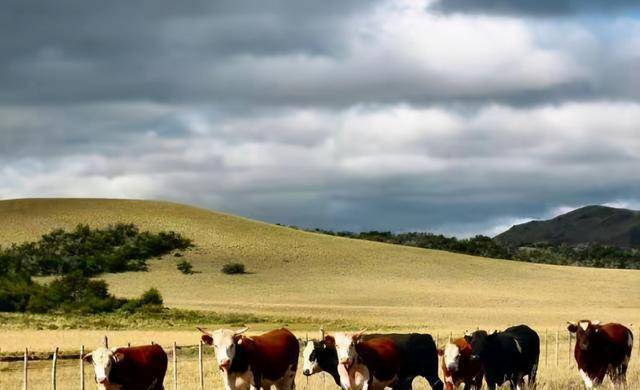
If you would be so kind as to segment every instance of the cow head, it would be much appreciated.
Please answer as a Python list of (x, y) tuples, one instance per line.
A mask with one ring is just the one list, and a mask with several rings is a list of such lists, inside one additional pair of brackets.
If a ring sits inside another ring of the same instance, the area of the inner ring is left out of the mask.
[(494, 337), (498, 332), (494, 330), (491, 334), (484, 330), (477, 330), (470, 335), (465, 335), (465, 340), (471, 345), (472, 353), (469, 359), (474, 360), (481, 359), (482, 357), (487, 351), (491, 346), (491, 342)]
[(439, 349), (438, 354), (443, 357), (443, 362), (444, 366), (448, 372), (453, 373), (457, 372), (460, 364), (461, 352), (459, 346), (454, 343), (447, 343), (444, 349)]
[(105, 385), (109, 383), (109, 376), (113, 366), (123, 359), (125, 355), (120, 352), (115, 352), (106, 348), (99, 348), (83, 356), (84, 361), (92, 364), (94, 369), (96, 382), (100, 385)]
[[(324, 371), (330, 370), (332, 367), (334, 370), (338, 363), (338, 360), (335, 347), (328, 347), (324, 339), (319, 341), (315, 340), (309, 340), (306, 345), (305, 349), (303, 351), (303, 375), (308, 376)], [(330, 335), (326, 337), (333, 339)]]
[(576, 345), (582, 350), (587, 350), (592, 342), (594, 337), (600, 330), (600, 321), (581, 320), (577, 322), (568, 322), (567, 329), (572, 333), (576, 333)]
[(237, 345), (242, 343), (242, 333), (246, 332), (249, 329), (246, 327), (236, 331), (228, 329), (219, 329), (212, 332), (201, 328), (197, 328), (203, 333), (202, 340), (205, 344), (213, 345), (217, 362), (221, 370), (226, 371), (231, 367), (236, 351)]
[(337, 354), (339, 364), (349, 367), (354, 363), (357, 355), (355, 346), (359, 342), (363, 335), (366, 330), (366, 328), (358, 332), (354, 333), (337, 332), (335, 336), (335, 346)]

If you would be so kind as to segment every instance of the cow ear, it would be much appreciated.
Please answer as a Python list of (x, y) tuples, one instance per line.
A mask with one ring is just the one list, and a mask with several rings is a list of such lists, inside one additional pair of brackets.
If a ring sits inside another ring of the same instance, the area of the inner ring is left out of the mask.
[(324, 338), (324, 344), (329, 348), (335, 348), (335, 340), (333, 336), (327, 335)]
[(567, 322), (567, 330), (572, 333), (576, 333), (578, 329), (578, 325), (575, 323), (571, 322)]
[(444, 350), (442, 349), (437, 349), (437, 353), (439, 356), (443, 356), (444, 354)]
[(119, 362), (123, 360), (125, 357), (124, 353), (118, 351), (113, 354), (115, 363), (116, 362)]
[(213, 339), (210, 335), (206, 334), (205, 334), (201, 336), (201, 338), (202, 342), (208, 345), (212, 345), (213, 343)]
[(92, 353), (87, 353), (82, 357), (83, 361), (87, 362), (88, 363), (93, 364), (93, 360)]
[(234, 342), (238, 344), (242, 344), (243, 336), (240, 334), (235, 334), (233, 337)]

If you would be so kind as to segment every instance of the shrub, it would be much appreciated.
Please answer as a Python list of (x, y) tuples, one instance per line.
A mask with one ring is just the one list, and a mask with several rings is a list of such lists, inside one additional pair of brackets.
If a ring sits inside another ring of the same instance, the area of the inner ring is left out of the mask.
[(177, 269), (184, 274), (189, 275), (194, 273), (192, 264), (188, 261), (184, 260), (177, 263)]
[(139, 299), (132, 299), (127, 301), (120, 307), (120, 311), (127, 313), (144, 312), (157, 312), (162, 311), (163, 307), (163, 299), (159, 291), (155, 288), (151, 288), (143, 293)]
[(229, 275), (236, 274), (242, 274), (246, 273), (245, 269), (245, 265), (241, 263), (226, 263), (228, 264), (224, 264), (222, 268), (222, 272)]

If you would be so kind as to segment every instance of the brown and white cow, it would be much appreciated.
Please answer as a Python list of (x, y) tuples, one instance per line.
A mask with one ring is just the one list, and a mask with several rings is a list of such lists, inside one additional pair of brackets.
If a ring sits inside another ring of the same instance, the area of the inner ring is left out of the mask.
[[(413, 380), (417, 376), (423, 376), (430, 384), (433, 390), (443, 390), (443, 384), (438, 375), (438, 358), (434, 340), (429, 334), (380, 334), (365, 338), (363, 330), (356, 333), (336, 333), (334, 337), (338, 363), (338, 372), (340, 380), (340, 384), (343, 389), (382, 389), (386, 387), (390, 387), (395, 390), (404, 390), (411, 389)], [(327, 336), (324, 341), (330, 343), (331, 337)]]
[(99, 390), (162, 390), (167, 367), (167, 355), (160, 345), (146, 345), (145, 346), (114, 348), (116, 349), (99, 348), (83, 357), (84, 361), (92, 364), (94, 369), (96, 382)]
[(438, 349), (438, 354), (442, 357), (442, 361), (441, 365), (446, 389), (451, 390), (456, 389), (459, 385), (464, 383), (464, 390), (479, 390), (482, 386), (483, 375), (481, 363), (473, 354), (471, 346), (466, 338), (459, 338), (446, 344), (443, 349)]
[(576, 342), (574, 353), (578, 368), (586, 387), (590, 389), (601, 384), (607, 374), (615, 387), (626, 387), (626, 373), (633, 345), (633, 334), (627, 327), (617, 323), (602, 324), (598, 321), (581, 320), (577, 322), (568, 322), (568, 330), (576, 335)]
[(247, 389), (251, 388), (262, 389), (268, 389), (275, 385), (277, 390), (294, 390), (295, 382), (299, 353), (299, 343), (295, 336), (287, 329), (274, 330), (258, 336), (247, 337), (242, 335), (248, 329), (246, 328), (237, 331), (226, 329), (219, 329), (212, 332), (204, 329), (198, 328), (203, 334), (202, 338), (203, 342), (214, 347), (216, 359), (221, 372), (226, 390)]

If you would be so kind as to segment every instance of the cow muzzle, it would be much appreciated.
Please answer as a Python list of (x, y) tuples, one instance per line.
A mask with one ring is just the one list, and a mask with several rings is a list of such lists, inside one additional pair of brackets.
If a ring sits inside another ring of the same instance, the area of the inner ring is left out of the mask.
[(106, 377), (98, 377), (100, 378), (96, 378), (96, 382), (99, 384), (108, 384), (108, 378)]
[(305, 369), (304, 371), (303, 369), (303, 375), (307, 376), (311, 376), (312, 374), (310, 370), (309, 369)]
[(231, 360), (230, 359), (226, 359), (220, 362), (219, 363), (219, 368), (222, 370), (227, 370), (230, 368), (231, 364)]

